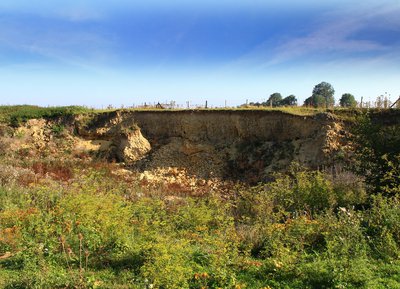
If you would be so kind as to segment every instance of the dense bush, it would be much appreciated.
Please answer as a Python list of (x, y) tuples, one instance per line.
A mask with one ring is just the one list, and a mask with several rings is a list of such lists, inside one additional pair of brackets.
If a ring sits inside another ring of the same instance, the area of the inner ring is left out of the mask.
[(386, 195), (395, 195), (400, 193), (400, 125), (396, 124), (392, 124), (386, 125), (374, 120), (368, 114), (359, 117), (355, 125), (353, 132), (353, 139), (355, 151), (353, 166), (354, 171), (363, 176), (372, 193), (382, 193)]

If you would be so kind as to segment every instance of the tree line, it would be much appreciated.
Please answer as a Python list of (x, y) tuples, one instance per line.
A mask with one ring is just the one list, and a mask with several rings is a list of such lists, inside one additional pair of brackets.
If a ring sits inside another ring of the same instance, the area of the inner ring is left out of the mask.
[[(335, 91), (333, 87), (330, 83), (325, 82), (321, 82), (315, 86), (312, 92), (312, 95), (305, 100), (303, 106), (320, 107), (330, 107), (334, 106), (335, 102), (334, 95)], [(291, 106), (298, 106), (298, 101), (295, 95), (291, 95), (284, 97), (278, 92), (274, 92), (276, 93), (271, 94), (267, 101), (263, 102), (251, 102), (247, 105), (256, 106), (272, 107)], [(341, 107), (357, 107), (357, 102), (352, 94), (348, 93), (344, 93), (340, 98), (339, 103)]]

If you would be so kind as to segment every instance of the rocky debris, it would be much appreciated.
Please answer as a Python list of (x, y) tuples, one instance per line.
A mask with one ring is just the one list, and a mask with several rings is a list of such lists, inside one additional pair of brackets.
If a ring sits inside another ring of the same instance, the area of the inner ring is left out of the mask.
[(14, 135), (21, 140), (26, 142), (20, 147), (25, 148), (34, 148), (39, 150), (45, 148), (50, 139), (49, 127), (47, 121), (43, 119), (31, 119), (26, 122), (24, 126), (17, 128)]
[(351, 136), (349, 132), (345, 129), (343, 123), (339, 122), (334, 122), (326, 126), (325, 141), (322, 149), (326, 156), (330, 158), (334, 158), (339, 152), (347, 152), (351, 151), (351, 143), (349, 140)]
[(194, 143), (187, 140), (183, 140), (181, 150), (184, 155), (189, 156), (205, 152), (213, 150), (213, 146), (206, 144), (203, 143), (203, 144)]
[(218, 178), (205, 179), (189, 174), (186, 169), (175, 167), (164, 167), (151, 170), (147, 170), (139, 174), (138, 177), (141, 185), (147, 188), (160, 189), (164, 192), (167, 197), (169, 194), (178, 195), (183, 195), (200, 196), (210, 192), (211, 191), (215, 191), (222, 192), (234, 184), (227, 181), (223, 181)]
[(124, 176), (122, 177), (129, 176), (130, 176), (134, 174), (133, 172), (127, 169), (122, 168), (118, 168), (120, 169), (114, 170), (113, 169), (112, 174), (119, 176)]
[(43, 119), (31, 119), (19, 127), (16, 128), (12, 127), (8, 127), (5, 134), (1, 137), (0, 144), (1, 145), (0, 154), (11, 156), (11, 155), (26, 156), (34, 156), (45, 151), (50, 151), (50, 144), (52, 139), (51, 124), (47, 121)]
[(122, 133), (117, 137), (113, 138), (113, 143), (116, 147), (116, 153), (118, 160), (128, 163), (134, 162), (144, 158), (151, 149), (151, 146), (149, 142), (141, 133), (140, 129), (134, 129), (134, 130)]
[(137, 174), (127, 169), (123, 168), (119, 168), (112, 170), (110, 173), (120, 179), (125, 180), (123, 181), (130, 182), (137, 181), (138, 179), (138, 178)]
[(109, 150), (112, 143), (111, 141), (103, 140), (88, 140), (77, 138), (75, 138), (74, 150), (79, 151), (94, 151), (105, 152)]
[(205, 143), (198, 144), (181, 138), (171, 138), (168, 143), (160, 146), (153, 149), (148, 159), (144, 162), (137, 164), (145, 170), (151, 170), (164, 167), (171, 167), (184, 168), (189, 173), (201, 178), (223, 177), (225, 172), (226, 158), (225, 160), (226, 154), (224, 151), (217, 151), (215, 147), (209, 144)]
[(100, 114), (95, 116), (89, 121), (84, 117), (78, 117), (76, 124), (76, 129), (79, 135), (91, 141), (97, 140), (93, 143), (101, 144), (97, 148), (91, 147), (99, 151), (106, 152), (110, 159), (115, 159), (120, 162), (131, 163), (144, 158), (151, 149), (151, 146), (149, 142), (142, 134), (139, 127), (136, 124), (134, 118), (123, 118), (120, 110), (112, 113), (104, 115)]

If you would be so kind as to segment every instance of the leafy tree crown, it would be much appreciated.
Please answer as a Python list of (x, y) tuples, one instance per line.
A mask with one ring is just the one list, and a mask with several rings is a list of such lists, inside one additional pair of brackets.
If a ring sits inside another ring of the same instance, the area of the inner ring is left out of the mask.
[(344, 93), (346, 94), (343, 94), (340, 100), (340, 106), (345, 107), (354, 107), (358, 104), (357, 103), (354, 96), (353, 95), (349, 93)]

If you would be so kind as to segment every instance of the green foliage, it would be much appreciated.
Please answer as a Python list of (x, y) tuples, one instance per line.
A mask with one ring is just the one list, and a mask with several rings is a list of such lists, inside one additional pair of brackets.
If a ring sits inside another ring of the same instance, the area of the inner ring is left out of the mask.
[(385, 125), (372, 120), (369, 115), (364, 115), (359, 118), (353, 130), (353, 141), (355, 145), (355, 154), (353, 167), (354, 171), (363, 176), (372, 193), (381, 193), (385, 195), (394, 195), (400, 193), (400, 125), (397, 124)]
[(367, 231), (368, 235), (376, 241), (372, 243), (372, 248), (377, 256), (385, 260), (393, 261), (400, 258), (400, 209), (398, 197), (389, 198), (385, 198), (381, 195), (373, 196), (372, 208), (366, 214), (366, 221), (368, 222)]
[(326, 82), (321, 82), (314, 87), (312, 94), (312, 96), (306, 99), (304, 103), (305, 106), (322, 107), (330, 107), (334, 105), (334, 95), (335, 91), (331, 84), (330, 84)]
[(58, 136), (62, 135), (63, 131), (64, 133), (65, 127), (65, 126), (61, 124), (54, 124), (51, 129), (54, 135)]
[(299, 211), (318, 212), (334, 208), (338, 206), (348, 206), (362, 203), (365, 199), (365, 194), (362, 187), (356, 186), (356, 180), (353, 179), (354, 184), (343, 187), (341, 182), (331, 182), (324, 173), (317, 171), (309, 171), (302, 168), (295, 164), (290, 167), (290, 174), (276, 174), (275, 181), (262, 186), (262, 190), (263, 194), (268, 194), (268, 197), (273, 197), (276, 206), (280, 206), (283, 211), (288, 211), (292, 212)]
[(271, 94), (269, 98), (266, 102), (261, 102), (263, 103), (255, 102), (257, 103), (252, 102), (248, 105), (260, 107), (281, 107), (285, 106), (289, 107), (293, 106), (297, 106), (297, 99), (294, 95), (290, 95), (284, 98), (282, 96), (280, 93), (276, 92), (276, 93)]
[[(89, 171), (78, 177), (70, 187), (63, 189), (44, 186), (29, 190), (27, 195), (20, 190), (10, 192), (2, 191), (1, 197), (2, 205), (0, 213), (0, 257), (11, 252), (11, 257), (2, 262), (0, 258), (0, 266), (7, 272), (5, 284), (12, 288), (45, 288), (72, 287), (91, 288), (95, 286), (110, 288), (117, 284), (129, 284), (133, 288), (147, 286), (158, 288), (179, 288), (186, 287), (199, 288), (203, 284), (213, 287), (232, 287), (236, 283), (234, 265), (239, 255), (233, 219), (230, 215), (230, 206), (214, 196), (198, 199), (187, 198), (171, 203), (157, 197), (126, 198), (126, 188), (121, 188), (110, 182), (105, 171)], [(109, 275), (103, 276), (102, 270), (113, 268)]]
[(341, 107), (356, 107), (357, 105), (357, 103), (354, 96), (353, 95), (349, 93), (346, 93), (342, 95), (339, 102)]
[(284, 98), (280, 101), (280, 106), (297, 106), (297, 99), (294, 95), (290, 95)]
[(52, 118), (66, 116), (74, 115), (75, 114), (86, 113), (90, 111), (88, 108), (77, 106), (53, 107), (43, 107), (28, 105), (18, 105), (16, 106), (0, 106), (0, 122), (6, 122), (10, 124), (15, 127), (19, 126), (22, 123), (30, 119), (45, 118)]
[(378, 196), (372, 208), (365, 211), (356, 211), (351, 207), (365, 202), (365, 194), (358, 185), (348, 187), (346, 192), (340, 183), (330, 181), (321, 172), (305, 171), (294, 166), (289, 175), (277, 175), (276, 180), (269, 184), (238, 191), (234, 213), (237, 220), (238, 233), (241, 239), (240, 245), (243, 251), (247, 251), (254, 258), (261, 261), (263, 265), (257, 270), (246, 269), (246, 274), (250, 275), (258, 287), (265, 286), (287, 288), (380, 288), (384, 283), (399, 284), (396, 278), (379, 277), (382, 273), (374, 266), (383, 260), (392, 262), (398, 258), (398, 224), (399, 217), (398, 200), (389, 200)]
[(276, 93), (271, 94), (269, 98), (266, 103), (267, 106), (274, 106), (272, 107), (280, 106), (280, 102), (282, 101), (282, 96), (281, 94), (276, 92)]
[[(378, 194), (372, 196), (369, 207), (357, 210), (367, 199), (361, 180), (348, 175), (332, 177), (318, 171), (307, 170), (293, 164), (287, 173), (275, 174), (273, 181), (251, 187), (241, 185), (226, 188), (223, 192), (214, 191), (195, 197), (147, 187), (138, 181), (117, 179), (112, 173), (113, 166), (83, 163), (66, 163), (75, 169), (68, 179), (56, 178), (35, 181), (34, 185), (22, 185), (17, 168), (0, 165), (0, 288), (245, 288), (396, 288), (400, 286), (400, 209), (398, 196), (388, 197)], [(24, 164), (36, 171), (36, 177), (55, 172), (55, 163), (44, 160)]]
[(329, 208), (336, 204), (336, 200), (333, 189), (330, 182), (319, 172), (312, 172), (303, 171), (299, 172), (295, 172), (292, 176), (282, 176), (270, 185), (270, 190), (278, 199), (278, 203), (283, 205), (283, 208), (287, 211), (309, 210), (314, 211)]

